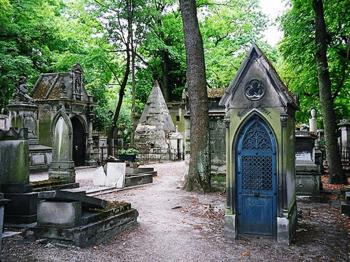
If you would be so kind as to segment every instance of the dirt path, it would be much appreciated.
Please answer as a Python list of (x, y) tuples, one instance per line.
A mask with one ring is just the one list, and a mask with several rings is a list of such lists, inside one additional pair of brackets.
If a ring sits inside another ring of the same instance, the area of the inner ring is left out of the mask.
[(184, 161), (153, 165), (158, 172), (158, 176), (152, 185), (103, 196), (102, 198), (128, 201), (139, 211), (138, 226), (119, 235), (107, 243), (85, 249), (70, 247), (59, 246), (55, 244), (34, 242), (24, 240), (20, 237), (5, 240), (3, 255), (6, 261), (153, 261), (315, 261), (348, 261), (350, 248), (350, 236), (345, 228), (346, 218), (339, 215), (339, 211), (326, 204), (316, 203), (298, 203), (298, 207), (302, 212), (302, 216), (299, 220), (299, 225), (296, 243), (290, 246), (283, 246), (270, 239), (248, 238), (242, 238), (234, 242), (226, 241), (223, 236), (223, 220), (225, 196), (215, 193), (206, 195), (186, 192), (180, 188), (185, 169)]

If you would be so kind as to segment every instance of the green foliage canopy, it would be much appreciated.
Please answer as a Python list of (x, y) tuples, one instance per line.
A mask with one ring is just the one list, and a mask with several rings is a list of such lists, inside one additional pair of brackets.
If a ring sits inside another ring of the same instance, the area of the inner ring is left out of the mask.
[[(284, 37), (279, 48), (284, 58), (284, 62), (280, 69), (282, 76), (291, 90), (299, 96), (301, 110), (297, 114), (297, 118), (299, 122), (306, 122), (309, 117), (311, 108), (319, 109), (319, 99), (316, 64), (315, 59), (315, 33), (314, 14), (310, 1), (292, 0), (291, 2), (292, 6), (281, 19), (281, 25), (284, 32)], [(328, 60), (335, 108), (338, 118), (343, 118), (350, 117), (350, 77), (349, 73), (350, 59), (349, 53), (350, 29), (350, 15), (348, 11), (350, 7), (350, 2), (346, 0), (341, 0), (337, 1), (324, 1), (325, 17), (329, 37), (328, 42)]]

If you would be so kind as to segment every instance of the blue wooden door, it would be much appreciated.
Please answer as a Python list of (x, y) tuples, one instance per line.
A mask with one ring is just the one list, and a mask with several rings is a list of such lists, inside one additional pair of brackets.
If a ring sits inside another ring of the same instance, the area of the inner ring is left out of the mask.
[(275, 235), (276, 229), (276, 207), (277, 191), (276, 187), (277, 182), (276, 167), (276, 144), (274, 136), (271, 130), (261, 118), (257, 116), (253, 116), (245, 125), (240, 132), (236, 146), (236, 164), (236, 207), (238, 223), (238, 233), (244, 234)]

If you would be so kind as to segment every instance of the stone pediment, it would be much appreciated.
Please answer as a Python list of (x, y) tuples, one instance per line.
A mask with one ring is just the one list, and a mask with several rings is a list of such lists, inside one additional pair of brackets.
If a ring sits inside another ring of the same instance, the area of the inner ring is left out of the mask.
[(76, 63), (70, 71), (61, 73), (49, 73), (41, 74), (39, 78), (35, 84), (33, 89), (32, 96), (34, 100), (56, 100), (65, 99), (83, 101), (89, 101), (88, 95), (84, 86), (83, 79), (83, 71), (80, 65)]
[(275, 69), (260, 49), (255, 45), (253, 45), (244, 61), (241, 65), (235, 77), (225, 92), (219, 104), (228, 108), (241, 108), (264, 107), (292, 107), (294, 110), (298, 108), (297, 102), (295, 98), (288, 90), (278, 75)]

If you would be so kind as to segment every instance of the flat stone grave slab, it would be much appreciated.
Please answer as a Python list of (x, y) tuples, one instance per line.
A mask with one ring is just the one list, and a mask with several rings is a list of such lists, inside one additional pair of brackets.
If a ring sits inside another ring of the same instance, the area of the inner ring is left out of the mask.
[(98, 167), (93, 173), (93, 184), (96, 186), (105, 186), (106, 182), (106, 175), (102, 166)]
[(77, 191), (61, 190), (57, 190), (55, 191), (49, 191), (39, 192), (38, 197), (40, 199), (42, 199), (50, 201), (77, 201), (81, 202), (83, 207), (92, 208), (106, 208), (108, 202), (104, 200), (98, 198), (87, 196), (85, 191)]
[(125, 179), (126, 163), (111, 162), (107, 162), (107, 170), (106, 174), (107, 174), (105, 186), (114, 186), (117, 188), (123, 188), (125, 185)]

